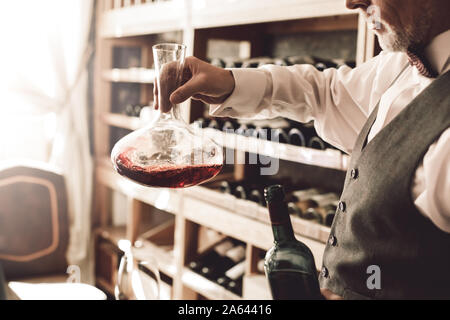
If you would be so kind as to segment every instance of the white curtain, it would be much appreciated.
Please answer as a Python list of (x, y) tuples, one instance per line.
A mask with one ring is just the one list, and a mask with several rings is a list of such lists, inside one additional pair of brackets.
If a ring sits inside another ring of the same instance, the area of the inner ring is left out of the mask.
[[(0, 120), (1, 158), (19, 155), (42, 160), (47, 155), (47, 161), (58, 166), (64, 173), (68, 190), (70, 223), (70, 242), (67, 256), (69, 264), (84, 266), (89, 252), (93, 163), (89, 151), (87, 82), (88, 84), (87, 63), (93, 51), (88, 42), (93, 8), (93, 0), (21, 0), (21, 1), (0, 1), (0, 37), (2, 44), (0, 51)], [(82, 275), (83, 279), (92, 279), (86, 274)], [(51, 141), (50, 148), (45, 144)], [(14, 151), (12, 145), (17, 147)]]

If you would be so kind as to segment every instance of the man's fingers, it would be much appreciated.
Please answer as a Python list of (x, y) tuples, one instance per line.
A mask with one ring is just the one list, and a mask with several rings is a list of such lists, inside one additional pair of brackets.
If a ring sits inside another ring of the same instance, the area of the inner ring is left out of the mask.
[(180, 87), (172, 93), (170, 97), (170, 101), (174, 104), (178, 104), (183, 102), (198, 93), (198, 91), (204, 89), (204, 86), (202, 86), (202, 81), (201, 77), (193, 77), (182, 86)]
[(155, 76), (153, 84), (153, 95), (154, 99), (153, 102), (153, 106), (155, 110), (158, 110), (159, 106), (158, 105), (158, 93), (157, 80)]

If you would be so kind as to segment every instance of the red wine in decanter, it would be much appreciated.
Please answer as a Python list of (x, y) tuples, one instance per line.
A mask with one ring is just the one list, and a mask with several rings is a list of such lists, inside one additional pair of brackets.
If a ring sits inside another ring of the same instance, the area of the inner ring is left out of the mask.
[(115, 162), (115, 166), (118, 173), (134, 181), (146, 186), (153, 187), (176, 188), (183, 188), (193, 186), (208, 181), (217, 175), (221, 170), (223, 166), (222, 164), (175, 165), (153, 165), (145, 166), (137, 165), (131, 160), (129, 155), (134, 149), (123, 151), (118, 157)]

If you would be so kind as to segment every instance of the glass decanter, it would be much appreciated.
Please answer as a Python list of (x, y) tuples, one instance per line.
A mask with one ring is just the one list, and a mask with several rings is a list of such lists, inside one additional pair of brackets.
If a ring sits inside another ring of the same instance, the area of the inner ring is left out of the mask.
[(177, 44), (160, 44), (153, 46), (153, 50), (156, 78), (156, 85), (159, 110), (159, 115), (147, 126), (131, 133), (117, 142), (112, 151), (111, 158), (115, 168), (118, 173), (138, 183), (152, 187), (181, 188), (197, 185), (213, 178), (220, 172), (223, 166), (223, 151), (221, 147), (209, 138), (203, 135), (201, 130), (195, 130), (191, 127), (181, 118), (178, 105), (171, 104), (169, 97), (181, 84), (183, 74), (186, 46)]

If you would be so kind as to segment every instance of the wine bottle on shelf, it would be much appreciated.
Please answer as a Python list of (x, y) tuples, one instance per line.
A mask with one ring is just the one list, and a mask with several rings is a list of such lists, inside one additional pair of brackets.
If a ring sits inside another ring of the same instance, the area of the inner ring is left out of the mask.
[(285, 58), (275, 58), (273, 63), (278, 66), (287, 66), (291, 65), (287, 57), (283, 57)]
[(233, 191), (233, 195), (238, 199), (242, 199), (245, 200), (248, 198), (249, 192), (248, 194), (248, 189), (245, 185), (241, 184), (240, 184), (236, 186)]
[(307, 64), (312, 64), (312, 66), (315, 62), (314, 58), (310, 56), (291, 56), (287, 58), (287, 59), (290, 65)]
[(214, 281), (218, 279), (224, 272), (240, 262), (245, 259), (245, 247), (243, 244), (239, 244), (224, 252), (217, 260), (211, 261), (206, 265), (203, 266), (201, 270), (201, 274), (205, 277)]
[(220, 58), (214, 58), (210, 59), (210, 64), (217, 67), (222, 68), (226, 67), (224, 66), (226, 65), (224, 60)]
[(289, 140), (289, 137), (285, 130), (281, 128), (277, 128), (279, 129), (274, 129), (272, 132), (272, 141), (286, 144)]
[(264, 206), (266, 205), (264, 197), (260, 190), (256, 189), (253, 189), (250, 193), (248, 200), (249, 200), (258, 204), (262, 206)]
[(223, 193), (232, 194), (237, 184), (238, 183), (232, 183), (225, 180), (223, 181), (221, 181), (219, 188), (220, 192)]
[(319, 150), (325, 150), (326, 148), (326, 144), (320, 137), (316, 136), (310, 139), (308, 143), (308, 147), (311, 148)]
[(222, 130), (225, 131), (233, 131), (233, 132), (237, 129), (237, 125), (236, 122), (232, 121), (225, 121), (225, 123), (223, 125)]
[(289, 132), (289, 144), (297, 146), (306, 146), (306, 140), (304, 134), (297, 128), (292, 128)]
[(194, 260), (189, 263), (189, 268), (196, 272), (200, 274), (202, 273), (202, 269), (209, 265), (214, 264), (221, 260), (225, 255), (226, 252), (232, 248), (233, 248), (234, 244), (230, 239), (226, 239), (218, 244), (211, 250), (201, 255), (198, 259)]
[(130, 117), (134, 116), (134, 109), (133, 105), (129, 104), (125, 107), (125, 115), (126, 115)]
[(244, 275), (245, 271), (245, 259), (237, 264), (228, 269), (222, 276), (218, 278), (216, 282), (220, 285), (231, 291), (236, 294), (241, 295), (242, 293), (242, 279)]
[(314, 65), (317, 70), (319, 71), (323, 71), (328, 68), (327, 67), (323, 62), (319, 62)]
[(313, 220), (321, 224), (326, 224), (327, 216), (332, 213), (334, 214), (336, 210), (339, 199), (338, 195), (334, 193), (328, 193), (324, 194), (317, 195), (312, 197), (312, 200), (318, 205), (307, 209), (302, 218), (309, 220)]
[(214, 119), (212, 119), (209, 124), (208, 127), (209, 128), (220, 130), (222, 126), (220, 124), (218, 120)]
[(271, 140), (271, 128), (265, 127), (257, 127), (253, 132), (253, 137), (264, 140)]
[(314, 196), (320, 194), (320, 190), (314, 188), (312, 189), (303, 190), (295, 191), (293, 192), (289, 200), (291, 202), (295, 203), (295, 205), (299, 208), (300, 212), (300, 213), (301, 218), (303, 215), (308, 209), (317, 207), (318, 203), (314, 200), (313, 199)]
[(274, 246), (267, 252), (265, 260), (265, 271), (270, 287), (273, 299), (278, 300), (306, 300), (321, 299), (321, 297), (314, 258), (311, 251), (306, 245), (295, 238), (286, 203), (284, 202), (285, 194), (281, 185), (274, 185), (265, 189), (265, 196), (270, 216), (274, 238)]
[(200, 118), (194, 121), (194, 123), (200, 128), (207, 128), (211, 120), (212, 119), (206, 118)]
[(232, 61), (230, 61), (226, 62), (225, 68), (242, 68), (243, 62), (244, 61), (234, 60)]
[(236, 134), (241, 135), (248, 136), (252, 136), (254, 131), (255, 131), (255, 126), (251, 124), (241, 124), (237, 130), (236, 129)]

